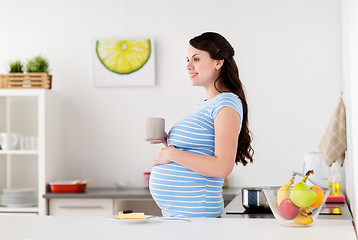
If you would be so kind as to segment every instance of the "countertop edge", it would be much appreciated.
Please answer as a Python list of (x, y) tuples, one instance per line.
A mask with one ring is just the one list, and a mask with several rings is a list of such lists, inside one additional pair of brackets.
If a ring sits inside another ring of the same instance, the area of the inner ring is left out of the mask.
[[(42, 196), (46, 199), (59, 198), (111, 198), (134, 199), (145, 199), (152, 198), (150, 192), (148, 188), (130, 188), (124, 189), (108, 188), (102, 187), (104, 188), (87, 188), (86, 192), (80, 193), (47, 193)], [(223, 194), (224, 200), (231, 200), (237, 195), (241, 188), (223, 188)]]

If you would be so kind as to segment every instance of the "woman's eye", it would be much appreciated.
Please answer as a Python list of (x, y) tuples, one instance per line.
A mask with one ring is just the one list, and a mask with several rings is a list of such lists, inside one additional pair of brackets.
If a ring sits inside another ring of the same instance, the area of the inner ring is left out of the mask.
[[(198, 62), (199, 60), (199, 58), (193, 58), (194, 63), (195, 62)], [(186, 59), (186, 62), (189, 63), (190, 61), (190, 59)]]

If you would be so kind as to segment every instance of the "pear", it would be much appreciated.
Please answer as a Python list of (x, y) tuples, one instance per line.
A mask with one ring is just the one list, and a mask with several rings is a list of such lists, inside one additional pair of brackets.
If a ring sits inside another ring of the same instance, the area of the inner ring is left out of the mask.
[(307, 179), (310, 174), (313, 174), (313, 170), (309, 170), (305, 175), (303, 179), (293, 187), (290, 193), (290, 198), (294, 204), (298, 207), (303, 208), (305, 208), (309, 206), (314, 203), (317, 197), (315, 191), (312, 191), (308, 185), (307, 186), (306, 181)]

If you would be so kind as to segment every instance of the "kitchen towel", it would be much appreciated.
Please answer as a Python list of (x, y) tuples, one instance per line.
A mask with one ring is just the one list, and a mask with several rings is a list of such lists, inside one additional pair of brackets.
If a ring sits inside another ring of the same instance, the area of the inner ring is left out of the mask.
[(345, 156), (345, 153), (347, 149), (346, 132), (346, 118), (344, 102), (341, 96), (339, 104), (330, 120), (329, 124), (319, 144), (319, 149), (322, 155), (324, 160), (328, 166), (337, 161), (342, 167)]

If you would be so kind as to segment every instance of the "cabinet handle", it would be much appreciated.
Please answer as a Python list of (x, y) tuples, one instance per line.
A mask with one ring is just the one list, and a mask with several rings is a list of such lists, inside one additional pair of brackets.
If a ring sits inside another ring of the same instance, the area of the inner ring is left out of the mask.
[(101, 209), (104, 207), (102, 206), (59, 206), (59, 208), (66, 209)]

